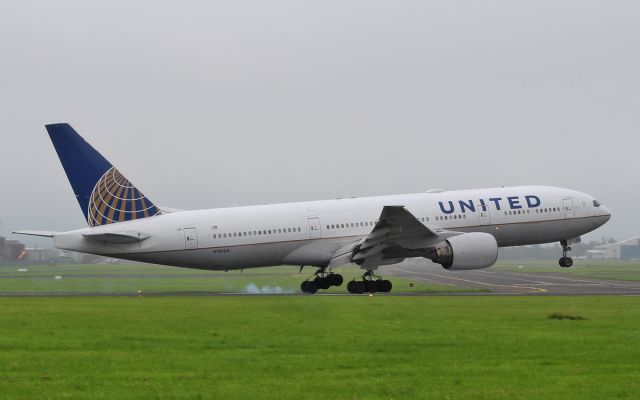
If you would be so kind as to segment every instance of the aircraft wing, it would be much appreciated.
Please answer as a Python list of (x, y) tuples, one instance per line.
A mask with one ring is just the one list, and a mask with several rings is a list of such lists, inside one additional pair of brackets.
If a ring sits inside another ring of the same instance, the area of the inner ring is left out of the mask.
[(460, 232), (448, 231), (436, 226), (427, 226), (422, 223), (403, 206), (385, 206), (379, 219), (370, 234), (354, 247), (350, 261), (356, 263), (366, 268), (375, 268), (380, 265), (400, 262), (406, 257), (425, 257), (433, 251), (435, 245), (448, 237), (460, 234)]

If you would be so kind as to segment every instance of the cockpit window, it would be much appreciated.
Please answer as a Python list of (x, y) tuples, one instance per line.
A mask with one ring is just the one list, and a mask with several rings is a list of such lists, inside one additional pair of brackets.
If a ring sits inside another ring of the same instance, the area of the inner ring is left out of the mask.
[(601, 204), (600, 204), (598, 200), (593, 200), (593, 203), (594, 207), (600, 207)]

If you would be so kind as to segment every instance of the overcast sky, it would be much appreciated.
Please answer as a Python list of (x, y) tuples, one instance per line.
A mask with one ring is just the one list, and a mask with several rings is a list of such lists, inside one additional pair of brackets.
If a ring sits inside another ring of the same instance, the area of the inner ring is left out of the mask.
[(44, 123), (69, 122), (157, 205), (189, 209), (427, 191), (431, 188), (456, 189), (529, 184), (557, 185), (591, 193), (614, 211), (612, 221), (585, 239), (612, 236), (619, 239), (638, 235), (640, 90), (640, 7), (637, 1), (337, 1), (50, 1), (2, 1), (0, 20), (0, 235), (18, 229), (68, 230), (87, 226), (44, 128)]

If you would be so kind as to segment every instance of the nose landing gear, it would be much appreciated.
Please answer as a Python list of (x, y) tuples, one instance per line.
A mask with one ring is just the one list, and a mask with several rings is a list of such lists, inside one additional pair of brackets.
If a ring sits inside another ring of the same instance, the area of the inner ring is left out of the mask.
[(331, 272), (327, 274), (325, 269), (321, 268), (314, 274), (315, 278), (307, 280), (302, 282), (300, 288), (303, 293), (314, 294), (320, 289), (324, 290), (328, 289), (332, 286), (341, 286), (344, 280), (342, 275)]
[(367, 270), (362, 276), (362, 280), (359, 281), (354, 279), (347, 284), (347, 288), (350, 294), (361, 294), (366, 292), (370, 293), (381, 292), (385, 293), (390, 292), (392, 288), (392, 284), (390, 280), (385, 280), (381, 277), (375, 276), (372, 270)]
[(562, 252), (562, 256), (559, 260), (559, 265), (564, 268), (568, 268), (572, 266), (573, 262), (572, 258), (568, 257), (567, 256), (567, 252), (571, 250), (571, 248), (566, 240), (562, 240), (560, 243), (562, 247), (563, 251)]

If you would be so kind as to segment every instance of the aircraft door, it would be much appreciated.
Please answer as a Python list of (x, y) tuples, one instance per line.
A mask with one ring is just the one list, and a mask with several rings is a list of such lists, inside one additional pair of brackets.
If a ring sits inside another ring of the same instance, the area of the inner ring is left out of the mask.
[(314, 239), (322, 237), (321, 236), (321, 228), (320, 219), (316, 217), (311, 217), (313, 218), (308, 218), (308, 226), (310, 234), (310, 239)]
[(485, 204), (481, 204), (479, 207), (479, 224), (482, 225), (490, 225), (491, 223), (491, 217), (490, 213), (489, 206)]
[(198, 247), (198, 243), (197, 232), (196, 228), (183, 228), (185, 244), (185, 249), (197, 249)]
[(571, 198), (566, 198), (568, 199), (563, 199), (563, 202), (565, 214), (565, 218), (574, 218), (575, 216), (575, 210), (574, 205)]

